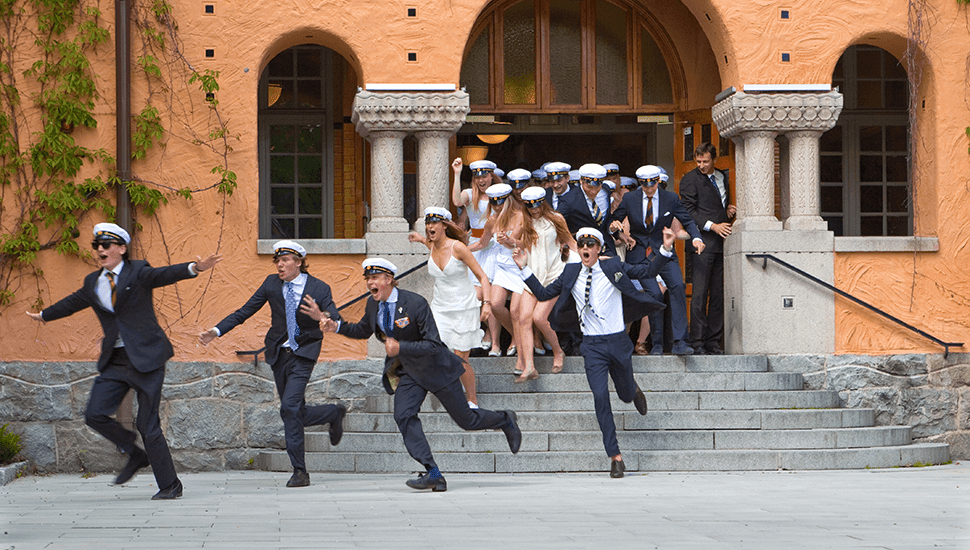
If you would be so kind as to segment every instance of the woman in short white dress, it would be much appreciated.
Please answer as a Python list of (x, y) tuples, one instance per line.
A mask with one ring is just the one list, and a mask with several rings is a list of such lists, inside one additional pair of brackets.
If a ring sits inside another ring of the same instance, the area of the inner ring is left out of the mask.
[(461, 380), (470, 407), (477, 408), (477, 397), (474, 371), (468, 361), (471, 348), (479, 346), (483, 333), (479, 325), (491, 314), (488, 301), (481, 307), (468, 276), (469, 270), (473, 273), (486, 293), (490, 290), (489, 280), (465, 243), (466, 233), (451, 221), (451, 214), (446, 208), (430, 207), (425, 210), (425, 238), (414, 232), (409, 234), (410, 242), (421, 242), (430, 248), (430, 257), (427, 265), (429, 274), (434, 280), (433, 296), (430, 305), (441, 340), (463, 360), (465, 370)]
[[(463, 162), (459, 156), (451, 164), (454, 175), (454, 182), (452, 190), (452, 202), (456, 208), (464, 208), (468, 218), (470, 228), (469, 245), (474, 245), (483, 236), (485, 224), (489, 215), (489, 200), (485, 190), (494, 183), (502, 183), (494, 173), (496, 167), (494, 163), (486, 160), (472, 162), (469, 167), (472, 171), (471, 187), (462, 191), (460, 178)], [(501, 355), (500, 342), (501, 325), (494, 315), (489, 315), (487, 323), (489, 332), (487, 340), (483, 340), (480, 344), (483, 349), (489, 349), (489, 356), (497, 356)], [(472, 253), (490, 281), (494, 272), (494, 254), (499, 251), (493, 246), (494, 242), (487, 242), (484, 247)], [(476, 288), (478, 300), (482, 300), (487, 296), (476, 278), (472, 274), (471, 279)]]

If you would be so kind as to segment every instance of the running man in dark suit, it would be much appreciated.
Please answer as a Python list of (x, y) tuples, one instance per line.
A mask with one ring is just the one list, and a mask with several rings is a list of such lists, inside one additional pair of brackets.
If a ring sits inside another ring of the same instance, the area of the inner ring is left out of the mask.
[(439, 492), (447, 490), (447, 484), (435, 461), (417, 415), (428, 392), (435, 395), (458, 426), (466, 430), (502, 429), (513, 454), (518, 452), (522, 437), (514, 412), (469, 408), (459, 377), (464, 373), (463, 363), (440, 339), (429, 304), (421, 295), (396, 288), (396, 266), (381, 257), (363, 261), (364, 278), (370, 295), (367, 301), (363, 318), (358, 323), (338, 322), (320, 315), (324, 332), (334, 332), (355, 339), (367, 339), (374, 333), (384, 343), (387, 354), (383, 382), (386, 392), (394, 396), (394, 417), (410, 456), (425, 467), (426, 473), (406, 482), (409, 487)]
[(724, 296), (723, 279), (724, 239), (732, 233), (732, 221), (736, 212), (736, 206), (729, 203), (729, 190), (727, 176), (713, 167), (717, 157), (717, 150), (711, 143), (703, 142), (695, 149), (694, 157), (697, 167), (682, 178), (680, 185), (680, 194), (683, 205), (695, 220), (705, 245), (703, 252), (692, 257), (692, 294), (690, 326), (691, 344), (697, 354), (723, 355), (723, 349), (720, 343), (724, 333)]
[(310, 484), (305, 462), (304, 430), (306, 426), (329, 424), (330, 444), (338, 445), (342, 437), (346, 408), (342, 404), (332, 405), (306, 406), (305, 390), (320, 353), (323, 337), (319, 324), (311, 315), (320, 316), (324, 312), (335, 318), (340, 319), (328, 284), (308, 274), (305, 249), (296, 242), (285, 240), (275, 243), (273, 260), (278, 272), (268, 277), (244, 305), (221, 321), (213, 328), (201, 333), (198, 340), (204, 345), (225, 334), (248, 319), (269, 302), (271, 314), (271, 325), (265, 337), (265, 360), (271, 366), (280, 400), (280, 415), (283, 421), (287, 453), (294, 469), (286, 487), (302, 487)]
[(647, 413), (646, 398), (634, 379), (632, 368), (633, 343), (625, 332), (625, 324), (665, 307), (647, 293), (637, 290), (630, 279), (654, 278), (673, 255), (672, 248), (674, 237), (672, 230), (666, 229), (663, 234), (663, 246), (645, 262), (635, 265), (624, 263), (617, 258), (600, 257), (604, 237), (598, 229), (582, 228), (576, 234), (581, 262), (566, 264), (562, 274), (546, 288), (542, 285), (526, 265), (526, 253), (516, 247), (512, 255), (522, 272), (523, 279), (538, 300), (544, 301), (559, 297), (550, 316), (556, 330), (582, 330), (583, 336), (581, 347), (587, 379), (594, 398), (594, 405), (606, 452), (611, 458), (611, 478), (624, 477), (625, 467), (617, 440), (608, 384), (611, 377), (618, 397), (625, 403), (633, 402), (641, 416)]
[[(177, 476), (172, 458), (160, 424), (159, 411), (166, 361), (175, 354), (172, 345), (157, 321), (153, 303), (152, 289), (196, 276), (221, 261), (221, 255), (212, 255), (204, 260), (156, 268), (141, 260), (129, 260), (128, 255), (129, 233), (114, 223), (100, 223), (95, 226), (92, 245), (101, 268), (85, 277), (82, 288), (38, 313), (26, 313), (33, 319), (43, 322), (64, 318), (89, 307), (95, 311), (104, 333), (97, 367), (99, 374), (94, 382), (85, 414), (86, 424), (115, 444), (129, 459), (115, 480), (116, 485), (126, 483), (142, 468), (151, 465), (159, 490), (152, 498), (156, 500), (176, 499), (182, 495), (183, 487)], [(135, 444), (136, 435), (112, 418), (129, 389), (135, 389), (138, 401), (136, 425), (145, 446), (145, 451)]]

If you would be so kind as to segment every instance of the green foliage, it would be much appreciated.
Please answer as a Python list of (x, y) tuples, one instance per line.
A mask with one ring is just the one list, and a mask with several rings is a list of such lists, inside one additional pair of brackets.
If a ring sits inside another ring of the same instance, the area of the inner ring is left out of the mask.
[(12, 462), (17, 455), (21, 452), (22, 448), (20, 441), (20, 435), (7, 431), (9, 424), (4, 424), (0, 429), (0, 464), (8, 464)]
[(149, 151), (154, 145), (156, 141), (160, 141), (164, 132), (158, 110), (151, 105), (145, 105), (142, 111), (134, 117), (135, 130), (132, 134), (132, 159), (137, 160), (144, 159)]

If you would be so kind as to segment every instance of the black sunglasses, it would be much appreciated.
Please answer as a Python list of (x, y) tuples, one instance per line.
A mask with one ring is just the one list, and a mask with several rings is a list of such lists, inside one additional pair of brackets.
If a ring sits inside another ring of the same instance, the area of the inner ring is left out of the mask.
[(110, 248), (111, 246), (116, 244), (119, 246), (123, 245), (121, 243), (114, 241), (92, 241), (91, 246), (93, 250), (97, 250), (102, 247), (106, 250)]
[(598, 248), (601, 246), (598, 240), (592, 237), (583, 237), (577, 240), (577, 244), (579, 248), (589, 247)]

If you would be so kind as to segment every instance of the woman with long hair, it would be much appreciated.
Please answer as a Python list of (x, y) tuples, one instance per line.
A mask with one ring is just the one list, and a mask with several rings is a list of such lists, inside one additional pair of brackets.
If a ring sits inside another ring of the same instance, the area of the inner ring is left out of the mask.
[[(527, 215), (518, 247), (528, 252), (528, 265), (542, 285), (549, 285), (560, 275), (571, 252), (575, 261), (579, 261), (576, 245), (563, 216), (553, 210), (547, 201), (544, 189), (540, 187), (530, 187), (522, 193)], [(527, 287), (520, 300), (520, 314), (517, 330), (520, 334), (519, 362), (522, 366), (522, 378), (529, 380), (538, 376), (534, 366), (533, 336), (532, 325), (536, 326), (544, 339), (552, 346), (553, 358), (552, 373), (561, 373), (565, 356), (555, 332), (550, 326), (549, 315), (555, 303), (554, 299), (540, 303)]]
[[(454, 175), (454, 182), (452, 190), (452, 202), (456, 208), (463, 208), (467, 215), (470, 229), (468, 245), (474, 245), (484, 235), (484, 226), (489, 216), (489, 199), (485, 191), (494, 183), (502, 183), (500, 178), (495, 174), (496, 164), (486, 160), (472, 162), (469, 167), (473, 173), (470, 189), (461, 189), (460, 175), (464, 164), (459, 156), (451, 164)], [(488, 349), (491, 357), (501, 355), (500, 344), (500, 333), (501, 327), (494, 315), (489, 315), (487, 322), (489, 332), (488, 339), (480, 342), (481, 349)], [(490, 249), (492, 242), (486, 241), (488, 245), (472, 253), (488, 278), (492, 279), (494, 268), (494, 250)], [(476, 287), (477, 298), (481, 301), (488, 300), (488, 294), (483, 292), (483, 288), (473, 275), (470, 280)]]
[(414, 232), (409, 233), (410, 242), (421, 242), (429, 248), (428, 272), (434, 280), (433, 296), (430, 305), (441, 340), (462, 359), (465, 371), (460, 379), (465, 390), (467, 400), (472, 408), (478, 407), (474, 372), (468, 360), (471, 348), (479, 346), (483, 333), (479, 325), (490, 315), (489, 301), (485, 301), (481, 309), (474, 288), (469, 279), (468, 272), (472, 272), (485, 292), (489, 292), (489, 282), (484, 272), (468, 248), (466, 242), (467, 234), (451, 221), (452, 215), (446, 208), (430, 207), (425, 210), (425, 238)]

